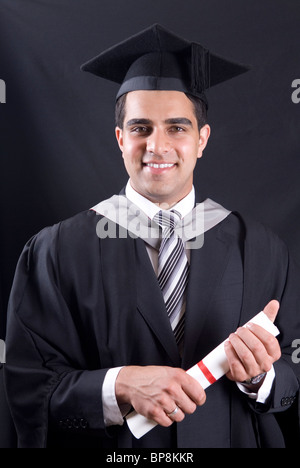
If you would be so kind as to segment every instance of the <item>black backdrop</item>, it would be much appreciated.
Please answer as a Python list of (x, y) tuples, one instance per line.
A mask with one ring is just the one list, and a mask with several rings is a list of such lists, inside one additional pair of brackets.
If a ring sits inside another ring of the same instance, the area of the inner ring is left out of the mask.
[[(300, 0), (142, 0), (0, 0), (0, 78), (6, 82), (6, 104), (0, 104), (0, 205), (1, 212), (0, 249), (0, 338), (5, 338), (6, 306), (16, 263), (23, 246), (30, 237), (45, 226), (59, 221), (91, 206), (118, 191), (128, 181), (114, 136), (114, 113), (115, 85), (80, 71), (79, 65), (109, 46), (157, 22), (185, 37), (201, 43), (218, 54), (252, 66), (250, 72), (209, 91), (209, 122), (212, 127), (212, 135), (204, 156), (197, 166), (195, 184), (198, 190), (229, 208), (251, 215), (273, 228), (288, 244), (296, 260), (300, 265), (300, 191), (299, 186), (300, 164), (300, 105), (292, 101), (292, 82), (300, 77)], [(0, 447), (14, 446), (14, 434), (8, 417), (3, 390), (0, 385)]]

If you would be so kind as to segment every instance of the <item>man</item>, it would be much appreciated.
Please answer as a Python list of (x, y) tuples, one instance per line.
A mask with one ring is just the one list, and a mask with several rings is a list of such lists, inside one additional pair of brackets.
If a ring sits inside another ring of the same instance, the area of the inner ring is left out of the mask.
[[(245, 68), (210, 54), (199, 45), (180, 39), (157, 24), (101, 54), (84, 65), (83, 69), (120, 83), (116, 109), (116, 136), (130, 180), (121, 195), (59, 224), (44, 230), (28, 242), (19, 261), (11, 296), (8, 316), (6, 380), (7, 392), (21, 447), (228, 447), (284, 447), (284, 438), (274, 415), (292, 405), (299, 393), (299, 371), (291, 359), (291, 342), (299, 336), (299, 297), (296, 272), (284, 244), (264, 227), (195, 194), (193, 183), (193, 171), (207, 144), (211, 130), (206, 121), (207, 104), (204, 92), (208, 87), (244, 72)], [(198, 382), (184, 372), (228, 337), (226, 352), (230, 372), (205, 392)], [(138, 219), (156, 229), (158, 238), (124, 235), (124, 201), (130, 205), (127, 214), (134, 208)], [(123, 418), (133, 409), (159, 425), (139, 440), (132, 435)], [(240, 328), (262, 309), (273, 319), (281, 332), (278, 340), (258, 325)], [(203, 212), (204, 227), (200, 234), (183, 240), (175, 232), (175, 226), (184, 224), (189, 216), (194, 220)], [(115, 225), (117, 236), (105, 236), (99, 228), (103, 220)], [(204, 232), (204, 247), (192, 248), (192, 242)]]

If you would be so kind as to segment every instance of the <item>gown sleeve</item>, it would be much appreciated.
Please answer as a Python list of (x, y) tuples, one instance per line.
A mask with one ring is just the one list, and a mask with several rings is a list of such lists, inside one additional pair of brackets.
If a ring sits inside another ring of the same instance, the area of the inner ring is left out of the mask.
[[(300, 375), (300, 367), (293, 358), (294, 349), (293, 342), (300, 334), (300, 274), (299, 267), (293, 260), (285, 243), (269, 230), (262, 226), (248, 224), (248, 239), (246, 246), (248, 261), (248, 267), (246, 271), (249, 287), (247, 304), (254, 310), (262, 309), (271, 299), (278, 299), (280, 307), (275, 323), (280, 332), (278, 339), (281, 349), (281, 358), (274, 363), (275, 375), (271, 397), (267, 404), (262, 405), (251, 401), (248, 402), (257, 413), (272, 413), (279, 415), (290, 409), (295, 415), (297, 410), (296, 401), (299, 397)], [(295, 424), (299, 427), (299, 421)]]
[(51, 422), (62, 430), (78, 433), (103, 435), (105, 431), (103, 416), (101, 392), (102, 385), (107, 369), (102, 369), (96, 365), (87, 366), (84, 354), (84, 344), (70, 308), (68, 298), (64, 297), (60, 284), (60, 274), (57, 255), (57, 248), (60, 224), (42, 230), (27, 243), (19, 259), (9, 302), (7, 334), (6, 338), (7, 354), (5, 369), (6, 392), (18, 436), (18, 447), (46, 447), (48, 427)]
[(300, 278), (299, 268), (293, 260), (287, 251), (287, 264), (284, 289), (280, 301), (280, 309), (276, 320), (276, 324), (281, 332), (279, 339), (281, 347), (282, 356), (280, 360), (274, 364), (276, 375), (276, 380), (274, 388), (273, 405), (275, 411), (283, 411), (293, 404), (299, 396), (300, 378), (300, 367), (293, 357), (295, 351), (293, 347), (294, 340), (300, 335), (300, 294), (299, 290)]

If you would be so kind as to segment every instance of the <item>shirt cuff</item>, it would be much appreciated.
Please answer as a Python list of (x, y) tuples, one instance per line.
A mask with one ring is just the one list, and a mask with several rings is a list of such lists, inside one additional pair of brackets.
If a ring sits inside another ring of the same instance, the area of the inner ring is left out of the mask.
[(118, 405), (115, 393), (115, 383), (118, 375), (122, 367), (116, 367), (108, 370), (104, 379), (102, 390), (102, 398), (103, 412), (104, 422), (106, 427), (114, 425), (123, 425), (124, 421), (123, 417), (124, 417), (130, 407), (129, 405), (124, 405), (121, 407)]
[(249, 398), (256, 400), (257, 403), (262, 403), (262, 404), (266, 403), (266, 402), (270, 395), (272, 387), (275, 377), (275, 371), (273, 365), (272, 368), (266, 374), (264, 381), (260, 387), (257, 392), (250, 392), (244, 384), (236, 382), (236, 383), (238, 387), (243, 393), (247, 394)]

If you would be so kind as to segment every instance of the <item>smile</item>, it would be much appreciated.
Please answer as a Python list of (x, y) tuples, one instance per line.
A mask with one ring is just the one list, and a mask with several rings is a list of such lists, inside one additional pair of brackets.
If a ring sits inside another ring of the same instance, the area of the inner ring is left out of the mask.
[(145, 166), (154, 168), (159, 169), (170, 168), (174, 166), (176, 164), (171, 163), (167, 164), (166, 163), (164, 164), (150, 163), (146, 163)]

